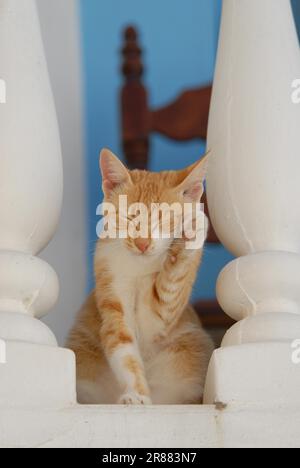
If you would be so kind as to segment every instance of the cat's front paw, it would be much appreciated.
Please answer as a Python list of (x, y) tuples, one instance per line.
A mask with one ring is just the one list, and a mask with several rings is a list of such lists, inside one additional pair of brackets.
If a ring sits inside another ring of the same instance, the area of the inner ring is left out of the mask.
[(151, 405), (152, 403), (151, 398), (145, 395), (141, 395), (133, 392), (129, 392), (124, 394), (119, 398), (118, 404), (127, 405)]

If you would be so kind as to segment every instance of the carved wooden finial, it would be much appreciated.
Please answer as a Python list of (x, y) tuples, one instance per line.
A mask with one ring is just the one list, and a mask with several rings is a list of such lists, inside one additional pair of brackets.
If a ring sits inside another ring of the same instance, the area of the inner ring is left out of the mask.
[(125, 29), (124, 34), (124, 46), (122, 49), (123, 58), (122, 71), (126, 81), (137, 80), (143, 75), (142, 51), (138, 43), (138, 34), (136, 30), (133, 26), (130, 26)]

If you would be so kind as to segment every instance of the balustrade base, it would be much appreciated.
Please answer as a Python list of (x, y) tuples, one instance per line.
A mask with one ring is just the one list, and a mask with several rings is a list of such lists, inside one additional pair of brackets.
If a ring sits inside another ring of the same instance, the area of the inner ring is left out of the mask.
[(6, 341), (3, 353), (4, 346), (1, 346), (2, 351), (0, 356), (2, 363), (0, 361), (0, 413), (2, 413), (2, 408), (37, 407), (62, 407), (76, 403), (76, 397), (75, 356), (71, 351), (56, 347), (40, 345), (34, 345), (22, 342)]
[(221, 348), (215, 351), (209, 366), (205, 392), (205, 404), (218, 404), (223, 408), (233, 405), (251, 405), (255, 407), (265, 407), (271, 405), (276, 409), (300, 406), (300, 363), (297, 364), (296, 351), (292, 346), (292, 342), (269, 342), (265, 343), (245, 344)]
[(250, 344), (224, 348), (215, 352), (210, 366), (206, 391), (206, 401), (215, 404), (178, 406), (150, 406), (94, 405), (77, 405), (75, 397), (75, 359), (71, 351), (54, 347), (27, 344), (20, 342), (7, 342), (7, 364), (0, 364), (0, 447), (33, 448), (145, 448), (149, 447), (166, 448), (237, 448), (241, 447), (300, 448), (299, 434), (300, 430), (300, 367), (291, 361), (292, 349), (287, 343), (274, 343)]

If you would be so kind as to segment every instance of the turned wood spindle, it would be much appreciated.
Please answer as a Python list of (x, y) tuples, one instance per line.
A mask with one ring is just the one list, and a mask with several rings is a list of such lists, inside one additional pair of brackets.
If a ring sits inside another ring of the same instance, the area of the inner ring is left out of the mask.
[[(123, 60), (122, 71), (125, 81), (121, 91), (122, 125), (123, 132), (122, 137), (122, 143), (127, 165), (131, 168), (145, 169), (148, 165), (149, 138), (148, 140), (149, 124), (148, 101), (147, 92), (141, 80), (143, 73), (142, 53), (138, 43), (138, 35), (134, 27), (128, 27), (124, 33), (124, 38), (125, 44), (122, 50)], [(134, 102), (134, 113), (132, 108)]]

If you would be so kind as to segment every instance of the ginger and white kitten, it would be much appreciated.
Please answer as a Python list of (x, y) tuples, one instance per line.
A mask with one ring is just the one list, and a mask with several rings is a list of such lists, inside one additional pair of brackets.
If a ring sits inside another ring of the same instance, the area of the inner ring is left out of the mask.
[[(95, 288), (82, 308), (69, 337), (68, 346), (75, 352), (77, 361), (78, 396), (80, 403), (99, 404), (119, 403), (124, 404), (185, 404), (201, 402), (208, 363), (213, 349), (212, 341), (203, 329), (197, 315), (188, 303), (202, 255), (202, 249), (187, 251), (185, 242), (172, 237), (168, 239), (140, 238), (98, 240), (95, 256)], [(137, 170), (129, 171), (109, 150), (103, 150), (100, 159), (105, 200), (113, 203), (117, 208), (119, 195), (128, 195), (128, 204), (142, 202), (150, 209), (150, 203), (199, 202), (203, 192), (203, 180), (205, 176), (205, 159), (181, 171), (169, 171), (158, 173)]]

